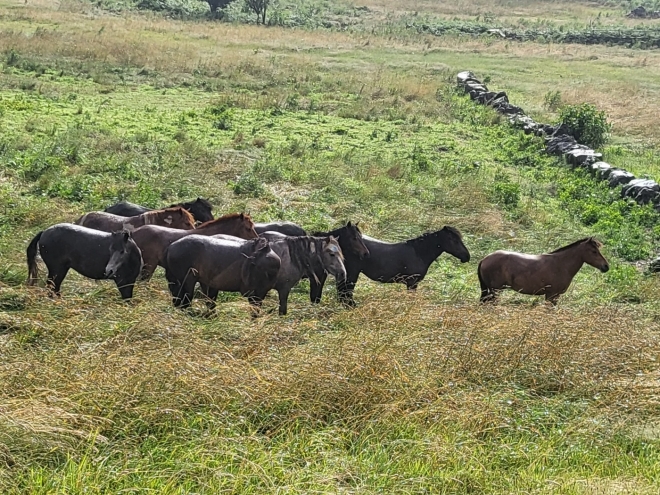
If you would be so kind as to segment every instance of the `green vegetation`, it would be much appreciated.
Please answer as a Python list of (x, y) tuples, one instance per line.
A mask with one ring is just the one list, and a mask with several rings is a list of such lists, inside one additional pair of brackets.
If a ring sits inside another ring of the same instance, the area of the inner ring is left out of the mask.
[[(0, 492), (5, 493), (465, 493), (657, 493), (660, 485), (657, 388), (659, 343), (659, 281), (643, 269), (660, 244), (657, 211), (620, 198), (621, 194), (543, 153), (544, 141), (512, 128), (491, 110), (475, 105), (453, 88), (456, 71), (471, 68), (545, 121), (560, 118), (554, 112), (589, 99), (575, 89), (599, 82), (598, 91), (608, 92), (635, 73), (646, 83), (644, 107), (635, 107), (635, 91), (622, 96), (645, 122), (655, 122), (660, 96), (653, 85), (655, 53), (618, 47), (587, 47), (580, 64), (590, 68), (588, 77), (575, 70), (572, 48), (538, 44), (470, 40), (471, 45), (406, 31), (344, 32), (177, 20), (140, 13), (107, 16), (73, 3), (58, 10), (3, 3), (0, 26), (0, 356)], [(242, 297), (224, 296), (214, 318), (197, 309), (182, 313), (171, 306), (162, 272), (136, 288), (135, 301), (122, 304), (112, 283), (89, 281), (73, 273), (64, 281), (62, 300), (49, 300), (44, 289), (26, 287), (25, 247), (36, 231), (124, 198), (153, 207), (199, 196), (210, 198), (217, 214), (248, 210), (256, 220), (287, 219), (312, 230), (331, 228), (350, 218), (371, 236), (399, 241), (448, 224), (460, 228), (473, 259), (465, 265), (443, 254), (415, 293), (361, 279), (355, 292), (359, 307), (348, 311), (335, 302), (331, 283), (320, 306), (309, 305), (305, 282), (292, 293), (288, 317), (277, 317), (275, 297), (265, 300), (266, 315), (252, 322)], [(495, 307), (480, 307), (476, 265), (496, 248), (542, 253), (591, 234), (601, 239), (612, 269), (605, 275), (585, 266), (555, 310), (535, 298), (509, 293)], [(610, 143), (602, 148), (608, 162), (658, 179), (660, 172), (654, 127), (626, 124), (625, 110), (597, 102), (614, 122)]]
[[(604, 111), (599, 110), (593, 105), (588, 103), (584, 103), (580, 105), (566, 105), (560, 107), (559, 118), (561, 123), (565, 124), (570, 128), (573, 135), (579, 143), (587, 145), (595, 149), (599, 148), (605, 144), (607, 140), (607, 135), (611, 128)], [(550, 100), (555, 99), (551, 95)]]

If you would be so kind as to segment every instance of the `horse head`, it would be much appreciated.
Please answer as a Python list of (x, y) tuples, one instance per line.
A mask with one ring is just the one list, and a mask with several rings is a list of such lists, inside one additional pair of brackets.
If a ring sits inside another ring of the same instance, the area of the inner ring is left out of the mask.
[(602, 244), (593, 237), (589, 237), (580, 244), (583, 254), (583, 261), (588, 264), (598, 269), (603, 273), (606, 273), (609, 269), (609, 264), (600, 251)]
[(463, 263), (470, 261), (470, 254), (467, 248), (463, 242), (462, 236), (459, 230), (450, 226), (445, 226), (439, 232), (443, 234), (442, 239), (438, 239), (438, 247), (457, 258)]
[(345, 242), (349, 250), (353, 253), (357, 254), (361, 260), (370, 256), (369, 248), (364, 244), (362, 234), (358, 226), (359, 221), (354, 224), (348, 221), (341, 235), (345, 237)]
[(126, 230), (111, 232), (111, 240), (109, 249), (110, 253), (110, 257), (108, 262), (105, 267), (104, 274), (106, 278), (118, 278), (130, 280), (134, 280), (133, 276), (134, 274), (136, 279), (142, 269), (143, 262), (140, 249), (132, 238), (131, 233)]
[(338, 242), (334, 236), (330, 236), (322, 240), (320, 257), (324, 270), (334, 276), (338, 280), (344, 280), (346, 277), (346, 270), (343, 261), (344, 257)]

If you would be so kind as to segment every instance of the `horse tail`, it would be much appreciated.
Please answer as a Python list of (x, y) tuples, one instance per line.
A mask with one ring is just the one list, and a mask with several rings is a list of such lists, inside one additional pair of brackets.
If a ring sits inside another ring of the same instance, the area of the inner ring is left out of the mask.
[(26, 252), (27, 254), (28, 276), (27, 285), (32, 286), (36, 284), (38, 275), (38, 268), (37, 264), (36, 259), (38, 252), (38, 243), (44, 231), (41, 231), (33, 238), (28, 247)]
[(491, 299), (493, 294), (489, 287), (485, 282), (482, 275), (481, 271), (483, 260), (479, 262), (477, 272), (481, 290), (481, 299), (480, 297), (481, 302), (485, 302)]

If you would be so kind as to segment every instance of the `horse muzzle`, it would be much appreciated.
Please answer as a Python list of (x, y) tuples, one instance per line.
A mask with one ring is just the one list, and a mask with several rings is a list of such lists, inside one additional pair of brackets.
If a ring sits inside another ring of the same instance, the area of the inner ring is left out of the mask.
[(609, 271), (609, 264), (606, 264), (600, 267), (600, 271), (603, 273), (605, 273)]

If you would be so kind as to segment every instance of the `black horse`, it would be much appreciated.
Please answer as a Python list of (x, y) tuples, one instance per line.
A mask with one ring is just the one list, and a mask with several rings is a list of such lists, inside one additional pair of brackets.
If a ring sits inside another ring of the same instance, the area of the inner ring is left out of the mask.
[[(196, 200), (187, 202), (170, 205), (170, 208), (179, 206), (184, 208), (192, 214), (196, 222), (206, 222), (214, 219), (212, 213), (212, 206), (210, 202), (204, 198), (198, 197)], [(128, 217), (140, 215), (153, 209), (125, 201), (121, 201), (105, 209), (105, 212), (121, 216)]]
[[(327, 237), (331, 236), (337, 238), (339, 244), (345, 259), (345, 267), (347, 259), (360, 261), (370, 256), (370, 252), (364, 242), (362, 233), (359, 228), (358, 223), (352, 224), (349, 220), (346, 225), (329, 232), (317, 232), (312, 235), (316, 237)], [(314, 303), (320, 303), (322, 295), (322, 291), (328, 274), (324, 272), (317, 274), (317, 278), (310, 278), (310, 300)]]
[[(338, 297), (339, 301), (350, 306), (356, 306), (353, 296), (353, 291), (361, 272), (372, 280), (384, 283), (404, 283), (409, 290), (415, 290), (426, 275), (431, 264), (445, 251), (458, 258), (462, 262), (469, 262), (470, 254), (463, 242), (460, 232), (455, 227), (445, 226), (441, 230), (424, 234), (416, 238), (397, 243), (389, 243), (365, 236), (361, 237), (370, 254), (369, 257), (361, 257), (350, 251), (344, 251), (347, 276), (345, 281), (337, 283)], [(312, 302), (319, 302), (321, 298), (323, 283), (313, 289), (311, 294)]]
[(29, 274), (28, 285), (35, 285), (38, 274), (36, 257), (39, 252), (48, 270), (47, 286), (53, 294), (60, 296), (60, 287), (69, 270), (73, 269), (84, 276), (94, 279), (114, 279), (123, 299), (132, 298), (134, 284), (142, 268), (142, 259), (140, 251), (128, 232), (124, 231), (108, 233), (72, 224), (63, 223), (55, 225), (37, 234), (30, 243), (27, 249), (27, 261)]
[(255, 230), (259, 235), (263, 233), (268, 231), (273, 232), (278, 232), (285, 235), (292, 236), (306, 236), (307, 234), (303, 228), (296, 224), (292, 222), (271, 222), (269, 223), (255, 223)]

